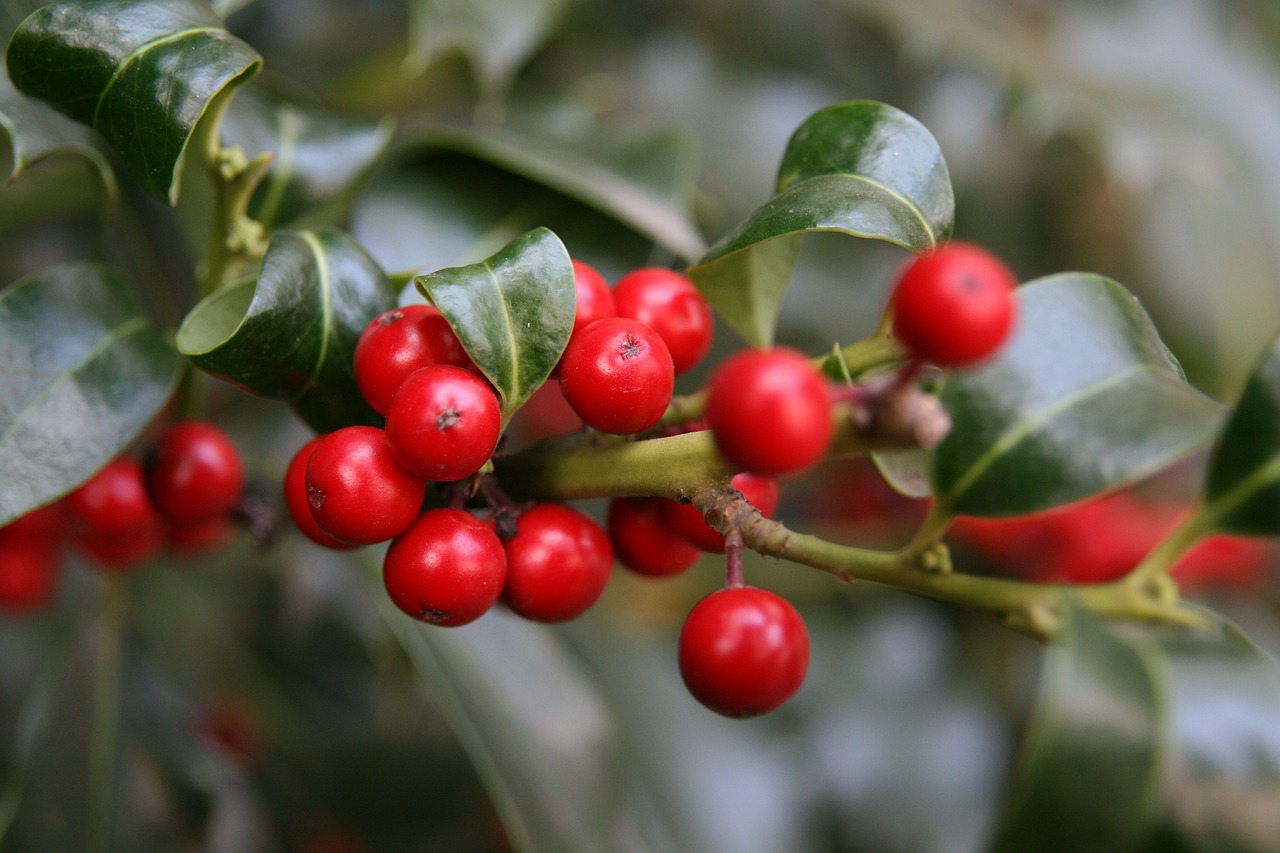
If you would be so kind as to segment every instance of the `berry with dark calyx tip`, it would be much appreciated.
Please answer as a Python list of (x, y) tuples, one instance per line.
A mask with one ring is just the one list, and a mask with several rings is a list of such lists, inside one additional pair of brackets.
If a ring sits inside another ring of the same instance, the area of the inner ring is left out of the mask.
[(488, 611), (501, 595), (507, 574), (507, 562), (502, 542), (488, 524), (462, 510), (444, 508), (426, 511), (406, 530), (391, 543), (384, 558), (383, 571), (384, 583), (389, 596), (399, 609), (417, 620), (446, 627), (459, 626), (475, 620)]
[(311, 541), (326, 548), (341, 550), (356, 547), (337, 538), (322, 528), (312, 513), (306, 484), (306, 471), (312, 452), (324, 436), (317, 436), (306, 443), (294, 454), (286, 470), (283, 482), (283, 494), (286, 507), (295, 526)]
[(810, 657), (809, 638), (803, 620), (791, 604), (773, 592), (749, 586), (723, 588), (700, 600), (687, 617), (679, 637), (678, 652), (679, 668), (683, 681), (694, 698), (712, 710), (727, 717), (742, 718), (771, 712), (792, 697), (804, 681)]
[(338, 539), (354, 545), (372, 544), (393, 538), (405, 530), (417, 518), (425, 497), (426, 481), (403, 468), (396, 460), (384, 431), (373, 427), (357, 425), (341, 428), (324, 436), (315, 447), (307, 464), (305, 479), (308, 500), (313, 516), (322, 529)]
[(240, 503), (244, 493), (245, 477), (241, 455), (235, 444), (220, 427), (204, 421), (188, 420), (173, 425), (162, 434), (148, 456), (145, 465), (145, 477), (148, 493), (157, 511), (166, 521), (179, 525), (192, 525), (225, 516)]
[(920, 256), (907, 266), (897, 281), (892, 299), (894, 336), (914, 358), (946, 368), (970, 367), (992, 356), (1007, 339), (1015, 322), (1017, 279), (1000, 259), (982, 247), (959, 241), (952, 241)]
[(353, 365), (357, 384), (369, 405), (380, 414), (385, 414), (393, 396), (405, 379), (416, 370), (434, 364), (447, 364), (475, 371), (474, 364), (439, 309), (425, 304), (412, 304), (384, 312), (370, 322), (363, 331), (355, 349)]
[(457, 481), (476, 473), (488, 460), (496, 447), (501, 431), (501, 412), (498, 398), (489, 384), (468, 371), (449, 365), (432, 365), (416, 371), (407, 378), (392, 400), (387, 412), (385, 428), (388, 440), (397, 460), (408, 470), (424, 479), (441, 482)]
[[(699, 549), (711, 553), (725, 553), (725, 537), (707, 523), (703, 515), (694, 505), (668, 501), (664, 505), (666, 522), (687, 541)], [(744, 499), (766, 517), (771, 517), (777, 507), (779, 496), (778, 483), (773, 478), (746, 473), (741, 473), (734, 476), (731, 483), (743, 495)]]
[(638, 574), (651, 577), (668, 577), (684, 572), (696, 563), (702, 552), (671, 527), (666, 516), (666, 505), (676, 503), (665, 498), (657, 497), (630, 498), (622, 497), (610, 501), (606, 519), (606, 528), (618, 561), (626, 568)]
[(26, 614), (38, 612), (48, 605), (56, 593), (62, 569), (61, 547), (65, 516), (63, 503), (57, 502), (34, 510), (0, 528), (0, 611), (15, 614)]
[(606, 588), (611, 574), (613, 554), (607, 534), (593, 519), (572, 507), (557, 503), (541, 503), (523, 511), (516, 521), (516, 534), (505, 542), (508, 572), (501, 600), (516, 614), (534, 621), (551, 623), (567, 621), (578, 616), (594, 604)]
[(659, 334), (636, 320), (614, 317), (596, 321), (571, 339), (561, 361), (560, 383), (566, 399), (575, 412), (590, 426), (607, 433), (634, 435), (658, 423), (670, 401), (674, 385), (674, 372), (669, 351)]
[(708, 387), (705, 414), (718, 450), (736, 467), (746, 471), (775, 476), (800, 473), (824, 457), (833, 436), (832, 406), (826, 380), (801, 353), (783, 347), (743, 350), (723, 362), (712, 375)]
[(647, 267), (631, 271), (616, 282), (613, 293), (617, 314), (641, 322), (657, 331), (669, 348), (676, 375), (682, 374), (700, 361), (710, 349), (714, 332), (714, 320), (709, 304), (687, 277), (673, 270), (657, 267)]

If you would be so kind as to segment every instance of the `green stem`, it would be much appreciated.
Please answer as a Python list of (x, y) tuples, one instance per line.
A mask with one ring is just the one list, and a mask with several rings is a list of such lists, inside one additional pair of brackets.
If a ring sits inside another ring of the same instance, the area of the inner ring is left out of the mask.
[(1164, 537), (1122, 581), (1133, 588), (1150, 587), (1154, 584), (1160, 584), (1162, 579), (1167, 579), (1169, 569), (1192, 545), (1212, 530), (1216, 520), (1216, 514), (1206, 504), (1200, 504), (1195, 511)]
[(89, 794), (86, 849), (91, 853), (106, 853), (110, 848), (118, 738), (125, 618), (125, 592), (122, 579), (110, 576), (105, 584), (101, 620), (101, 635), (93, 684), (93, 711), (89, 763)]

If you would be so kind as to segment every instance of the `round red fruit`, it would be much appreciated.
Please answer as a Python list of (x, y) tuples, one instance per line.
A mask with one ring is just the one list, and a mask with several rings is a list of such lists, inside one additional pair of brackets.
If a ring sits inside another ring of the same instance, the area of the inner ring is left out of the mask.
[(385, 414), (393, 396), (405, 379), (416, 370), (432, 364), (446, 364), (473, 370), (474, 364), (441, 312), (432, 305), (413, 304), (384, 312), (370, 322), (360, 336), (354, 354), (354, 370), (358, 387), (371, 407), (380, 414)]
[(606, 528), (618, 561), (626, 568), (638, 574), (653, 577), (668, 577), (684, 572), (697, 562), (701, 552), (668, 524), (665, 506), (675, 502), (659, 497), (637, 498), (615, 498), (610, 503), (606, 518)]
[(785, 348), (779, 348), (743, 350), (721, 363), (709, 382), (705, 413), (717, 447), (723, 456), (741, 470), (776, 476), (799, 473), (809, 468), (825, 455), (833, 435), (831, 400), (825, 379), (801, 353)]
[(55, 503), (32, 511), (0, 528), (0, 611), (15, 613), (31, 613), (44, 609), (56, 592), (61, 572), (61, 557), (60, 550), (64, 516), (63, 504)]
[(799, 613), (783, 597), (753, 586), (724, 588), (699, 601), (686, 619), (679, 638), (678, 655), (680, 672), (687, 688), (696, 699), (710, 709), (725, 716), (740, 718), (764, 714), (777, 708), (794, 695), (804, 681), (811, 653), (807, 631)]
[(399, 609), (415, 619), (441, 626), (459, 626), (475, 620), (488, 611), (501, 595), (507, 573), (507, 561), (502, 543), (490, 526), (465, 511), (445, 508), (426, 511), (403, 533), (392, 542), (385, 555), (383, 569), (384, 583), (389, 596)]
[(591, 266), (578, 260), (573, 260), (572, 265), (575, 278), (576, 301), (574, 322), (572, 331), (576, 333), (597, 320), (617, 315), (614, 297), (607, 282), (600, 273)]
[[(687, 541), (699, 549), (711, 553), (725, 553), (725, 537), (706, 523), (703, 514), (693, 505), (667, 500), (664, 506), (666, 520), (669, 526)], [(731, 484), (743, 495), (744, 499), (766, 517), (771, 517), (778, 505), (779, 493), (777, 482), (773, 478), (747, 473), (741, 473), (733, 477)]]
[(657, 331), (669, 348), (673, 361), (675, 373), (679, 375), (695, 365), (705, 356), (711, 345), (714, 331), (713, 315), (708, 303), (687, 277), (673, 270), (656, 267), (648, 267), (632, 271), (618, 280), (613, 291), (617, 314), (641, 322)]
[(600, 431), (617, 434), (635, 434), (658, 423), (670, 400), (674, 385), (674, 371), (669, 351), (659, 334), (639, 321), (618, 317), (597, 320), (571, 339), (561, 361), (560, 383), (566, 400), (584, 422)]
[(894, 335), (913, 357), (945, 368), (968, 367), (986, 359), (995, 353), (1007, 339), (1015, 323), (1017, 279), (1000, 259), (982, 247), (958, 241), (952, 241), (918, 257), (904, 270), (898, 281), (892, 298)]
[(142, 464), (131, 457), (119, 457), (111, 462), (93, 477), (70, 494), (66, 500), (67, 509), (73, 532), (79, 538), (87, 538), (127, 534), (139, 528), (159, 525), (160, 520), (145, 488)]
[(353, 545), (371, 544), (388, 540), (404, 531), (418, 516), (425, 494), (425, 481), (404, 469), (396, 460), (383, 430), (367, 426), (348, 426), (327, 434), (315, 446), (307, 463), (305, 479), (308, 502), (313, 516), (323, 530), (340, 540)]
[(333, 549), (347, 549), (354, 546), (331, 535), (321, 527), (312, 513), (306, 484), (306, 471), (312, 452), (324, 436), (317, 436), (306, 443), (294, 454), (286, 470), (283, 482), (283, 495), (286, 507), (295, 525), (308, 539), (321, 546)]
[(476, 473), (492, 455), (501, 433), (501, 410), (496, 394), (488, 383), (467, 371), (451, 365), (433, 365), (416, 371), (408, 377), (394, 397), (387, 411), (385, 428), (388, 440), (397, 460), (408, 470), (424, 479), (441, 482), (457, 481)]
[(517, 533), (506, 542), (507, 576), (502, 599), (513, 612), (527, 619), (550, 623), (568, 621), (586, 611), (602, 594), (610, 578), (613, 556), (608, 536), (598, 523), (578, 510), (560, 503), (542, 503), (525, 510), (517, 517)]
[(228, 435), (216, 425), (202, 421), (190, 420), (175, 424), (164, 432), (148, 456), (145, 468), (147, 490), (156, 509), (165, 520), (177, 525), (194, 525), (226, 515), (242, 501), (245, 478), (240, 452)]

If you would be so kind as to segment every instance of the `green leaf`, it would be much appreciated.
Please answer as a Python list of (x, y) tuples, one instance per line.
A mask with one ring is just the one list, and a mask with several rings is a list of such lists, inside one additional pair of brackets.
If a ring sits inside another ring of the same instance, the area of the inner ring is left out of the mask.
[(463, 267), (449, 268), (415, 278), (416, 287), (443, 313), (473, 360), (502, 396), (503, 422), (546, 381), (568, 342), (574, 319), (576, 292), (570, 256), (558, 237), (545, 227), (524, 234), (483, 262)]
[(55, 499), (84, 482), (117, 455), (145, 428), (169, 400), (179, 376), (180, 359), (153, 329), (130, 282), (114, 270), (97, 264), (74, 263), (48, 269), (16, 282), (0, 292), (0, 471), (0, 525)]
[(569, 6), (568, 0), (488, 0), (481, 2), (466, 0), (415, 0), (410, 6), (410, 51), (406, 61), (411, 71), (421, 73), (438, 56), (456, 50), (467, 57), (484, 94), (501, 97), (521, 67), (554, 30)]
[(1227, 419), (1208, 473), (1206, 485), (1207, 511), (1213, 515), (1218, 529), (1238, 534), (1268, 536), (1280, 533), (1280, 340), (1272, 343), (1253, 371), (1235, 407)]
[(1220, 423), (1221, 406), (1190, 386), (1138, 301), (1114, 281), (1092, 274), (1064, 273), (1025, 285), (1018, 290), (1019, 313), (1014, 336), (994, 360), (972, 371), (950, 374), (940, 396), (954, 423), (951, 432), (935, 451), (932, 476), (936, 498), (952, 512), (983, 516), (1016, 515), (1061, 505), (1145, 478), (1211, 441)]
[(43, 7), (28, 17), (14, 33), (7, 52), (8, 73), (16, 87), (30, 96), (44, 100), (72, 118), (99, 131), (144, 186), (175, 204), (183, 156), (197, 124), (213, 102), (256, 73), (262, 60), (253, 49), (228, 33), (207, 6), (194, 0), (98, 0), (94, 2), (67, 1)]
[(771, 344), (779, 310), (805, 232), (832, 231), (890, 242), (919, 252), (950, 235), (954, 217), (954, 196), (946, 164), (936, 140), (919, 121), (888, 105), (867, 101), (855, 101), (830, 106), (809, 117), (792, 135), (781, 163), (774, 197), (714, 246), (689, 270), (691, 278), (728, 324), (750, 345)]
[(276, 101), (252, 91), (241, 92), (230, 104), (220, 126), (224, 146), (240, 146), (250, 158), (267, 151), (275, 155), (267, 176), (253, 197), (248, 213), (270, 231), (305, 218), (313, 222), (322, 204), (342, 200), (377, 161), (389, 142), (394, 122), (388, 118), (377, 121), (346, 117)]
[(182, 323), (177, 336), (178, 349), (201, 368), (261, 396), (289, 401), (308, 424), (320, 433), (353, 423), (377, 423), (377, 416), (364, 401), (354, 380), (353, 353), (363, 328), (378, 314), (395, 306), (394, 294), (383, 272), (360, 246), (339, 230), (324, 230), (276, 233), (263, 260), (257, 281), (247, 280), (219, 290), (195, 306)]
[(988, 848), (995, 853), (1036, 850), (1045, 853), (1134, 849), (1126, 844), (1152, 822), (1153, 790), (1159, 782), (1161, 697), (1150, 662), (1143, 650), (1116, 639), (1083, 615), (1072, 612), (1061, 640), (1047, 651), (1035, 710), (1026, 732), (994, 843)]

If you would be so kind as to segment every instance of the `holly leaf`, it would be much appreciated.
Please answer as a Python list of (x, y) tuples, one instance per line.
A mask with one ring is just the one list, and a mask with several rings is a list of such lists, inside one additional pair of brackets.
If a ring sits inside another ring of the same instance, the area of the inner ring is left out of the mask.
[(228, 33), (206, 5), (195, 0), (96, 0), (92, 2), (69, 0), (43, 7), (27, 17), (14, 33), (7, 51), (8, 72), (15, 86), (29, 96), (43, 100), (75, 120), (97, 130), (141, 182), (154, 193), (176, 204), (183, 156), (198, 123), (214, 104), (259, 70), (261, 58), (252, 48)]
[(479, 3), (468, 0), (415, 0), (410, 6), (410, 49), (406, 62), (411, 72), (421, 74), (436, 57), (457, 50), (467, 58), (484, 93), (502, 94), (521, 67), (554, 30), (568, 8), (568, 0), (489, 0)]
[(1227, 532), (1249, 535), (1269, 536), (1280, 533), (1280, 339), (1269, 347), (1252, 372), (1239, 400), (1227, 419), (1210, 465), (1206, 482), (1206, 509), (1215, 519), (1217, 528)]
[(0, 525), (54, 500), (89, 479), (128, 445), (167, 403), (177, 383), (181, 362), (152, 326), (131, 283), (112, 268), (92, 263), (75, 263), (51, 268), (23, 279), (0, 291), (0, 470)]
[(1026, 284), (1018, 290), (1019, 318), (1013, 336), (996, 358), (976, 369), (948, 375), (940, 396), (954, 423), (951, 431), (933, 454), (932, 479), (937, 500), (952, 512), (981, 516), (1019, 515), (1054, 507), (1142, 479), (1211, 442), (1221, 421), (1222, 406), (1187, 384), (1184, 375), (1137, 299), (1111, 279), (1084, 273), (1064, 273)]
[(303, 419), (320, 433), (353, 423), (379, 423), (376, 415), (363, 399), (354, 378), (354, 348), (364, 327), (378, 314), (395, 306), (394, 292), (381, 269), (356, 242), (335, 228), (310, 231), (276, 232), (266, 253), (256, 280), (249, 279), (221, 289), (194, 306), (177, 332), (178, 350), (201, 368), (261, 396), (289, 401)]
[(269, 171), (250, 202), (249, 214), (269, 231), (304, 219), (314, 220), (325, 203), (341, 202), (381, 156), (390, 139), (394, 122), (388, 119), (376, 121), (340, 116), (275, 100), (251, 91), (240, 93), (228, 107), (220, 128), (224, 146), (240, 146), (250, 158), (266, 151), (274, 155)]
[(1273, 711), (1280, 701), (1280, 669), (1231, 623), (1215, 613), (1202, 611), (1210, 627), (1197, 632), (1150, 629), (1115, 631), (1078, 612), (1069, 613), (1065, 632), (1047, 653), (1037, 702), (1016, 764), (992, 850), (1206, 850), (1269, 851), (1280, 837), (1280, 816), (1269, 806), (1280, 787), (1280, 726)]
[(930, 248), (950, 234), (954, 217), (954, 196), (946, 164), (936, 140), (920, 122), (889, 105), (868, 101), (853, 101), (827, 107), (810, 116), (792, 135), (780, 164), (775, 196), (716, 244), (689, 271), (690, 277), (723, 318), (748, 344), (771, 344), (780, 307), (805, 232), (828, 231), (887, 241), (919, 252)]
[(448, 268), (415, 278), (416, 287), (444, 314), (470, 356), (497, 390), (502, 400), (503, 423), (546, 381), (567, 344), (573, 323), (576, 301), (574, 275), (569, 254), (557, 236), (544, 227), (526, 233), (484, 261), (464, 267)]

